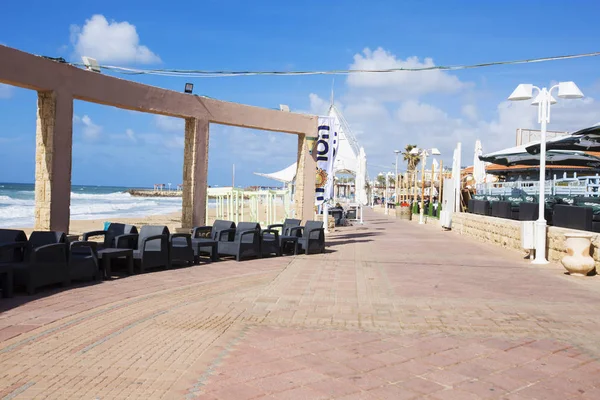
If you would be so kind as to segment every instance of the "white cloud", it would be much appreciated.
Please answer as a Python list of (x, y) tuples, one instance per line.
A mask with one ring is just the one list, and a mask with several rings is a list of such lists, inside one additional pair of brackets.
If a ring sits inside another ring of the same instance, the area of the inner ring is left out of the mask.
[(182, 149), (184, 148), (185, 140), (183, 134), (181, 135), (172, 135), (166, 138), (164, 142), (167, 147), (172, 148), (178, 149)]
[[(530, 102), (514, 102), (504, 101), (505, 93), (498, 94), (498, 104), (489, 100), (495, 95), (485, 86), (481, 87), (460, 81), (454, 76), (438, 71), (428, 72), (350, 76), (346, 82), (346, 90), (342, 97), (345, 106), (340, 108), (360, 144), (365, 147), (371, 177), (388, 168), (392, 169), (394, 158), (393, 149), (401, 148), (410, 143), (426, 148), (435, 147), (440, 149), (445, 166), (451, 162), (453, 150), (458, 142), (462, 142), (464, 166), (472, 163), (474, 144), (477, 139), (481, 139), (484, 152), (491, 152), (515, 145), (517, 128), (538, 129), (537, 108), (531, 106)], [(594, 125), (600, 121), (600, 106), (594, 98), (587, 97), (580, 100), (560, 100), (552, 107), (551, 122), (547, 129), (558, 131), (573, 131)], [(355, 56), (352, 68), (391, 68), (401, 66), (434, 65), (427, 57), (422, 63), (416, 56), (401, 61), (394, 55), (382, 49), (374, 51), (366, 50), (363, 54)], [(328, 102), (312, 92), (307, 99), (313, 112), (325, 106)], [(440, 99), (441, 95), (452, 93), (450, 100)], [(428, 158), (428, 167), (432, 160)]]
[(465, 116), (470, 120), (474, 121), (478, 119), (478, 114), (476, 106), (472, 104), (465, 104), (461, 109), (461, 113)]
[(312, 93), (309, 95), (310, 105), (310, 113), (316, 115), (326, 115), (328, 111), (329, 107), (329, 103), (318, 96), (317, 94)]
[(233, 160), (237, 163), (245, 163), (252, 168), (284, 168), (296, 161), (297, 143), (297, 136), (292, 134), (272, 132), (236, 127), (219, 125), (215, 125), (211, 130), (211, 137), (209, 143), (209, 158), (211, 158), (211, 154), (215, 154), (217, 149), (222, 149), (227, 148), (226, 152), (218, 152), (221, 156), (226, 158), (227, 161)]
[(94, 123), (88, 115), (81, 117), (75, 115), (73, 119), (74, 123), (78, 125), (82, 126), (82, 132), (85, 139), (91, 140), (95, 140), (99, 138), (102, 131), (102, 127)]
[[(350, 87), (377, 93), (377, 97), (388, 100), (404, 99), (431, 93), (453, 93), (463, 89), (466, 85), (455, 76), (443, 71), (431, 70), (432, 71), (412, 72), (358, 73), (348, 75), (347, 82)], [(367, 48), (362, 53), (354, 55), (354, 62), (350, 65), (350, 69), (369, 70), (377, 70), (399, 68), (424, 68), (436, 66), (431, 58), (426, 58), (421, 62), (417, 56), (409, 57), (405, 60), (399, 59), (391, 53), (381, 48), (374, 50)]]
[(171, 117), (160, 115), (154, 115), (154, 123), (156, 127), (163, 131), (168, 132), (179, 132), (184, 133), (185, 127), (185, 123), (184, 119), (180, 118)]
[(126, 129), (125, 135), (133, 142), (137, 142), (137, 139), (135, 133), (132, 129)]
[(147, 47), (140, 44), (140, 40), (135, 26), (126, 21), (121, 22), (109, 21), (102, 15), (96, 14), (86, 21), (82, 27), (75, 25), (71, 25), (71, 42), (78, 56), (88, 56), (96, 59), (102, 63), (114, 63), (129, 64), (133, 63), (148, 64), (160, 62), (160, 58)]
[(14, 92), (14, 88), (10, 85), (0, 84), (0, 99), (8, 99), (12, 97)]
[(433, 123), (443, 121), (449, 117), (441, 110), (433, 106), (413, 100), (409, 100), (402, 103), (396, 114), (397, 117), (401, 122), (409, 124), (416, 124)]

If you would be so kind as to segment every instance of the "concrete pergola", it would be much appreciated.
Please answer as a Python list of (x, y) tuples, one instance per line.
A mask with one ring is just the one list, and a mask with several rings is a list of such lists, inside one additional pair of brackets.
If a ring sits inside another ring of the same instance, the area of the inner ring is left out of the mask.
[(311, 219), (313, 212), (316, 162), (307, 150), (306, 136), (316, 136), (318, 120), (317, 116), (298, 114), (228, 102), (177, 92), (121, 79), (89, 71), (0, 45), (0, 83), (38, 91), (36, 140), (35, 228), (39, 230), (69, 231), (72, 153), (73, 100), (80, 100), (124, 109), (185, 119), (185, 135), (183, 177), (182, 228), (204, 225), (206, 204), (207, 184), (209, 127), (213, 123), (298, 135), (298, 162), (295, 201), (296, 218)]

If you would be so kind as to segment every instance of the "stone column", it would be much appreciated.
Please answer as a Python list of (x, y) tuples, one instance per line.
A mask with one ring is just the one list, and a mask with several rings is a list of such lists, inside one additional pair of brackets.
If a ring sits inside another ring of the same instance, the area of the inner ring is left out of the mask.
[(316, 160), (309, 154), (306, 142), (306, 135), (298, 135), (298, 157), (296, 177), (295, 204), (295, 218), (303, 220), (312, 220), (314, 216), (315, 190), (316, 178)]
[(195, 226), (202, 226), (206, 224), (207, 191), (208, 156), (209, 122), (207, 119), (192, 118), (185, 118), (185, 127), (184, 161), (183, 172), (182, 219), (182, 228), (191, 228)]
[(71, 93), (62, 92), (38, 92), (36, 139), (35, 222), (35, 230), (49, 230), (69, 232), (72, 154), (72, 135), (73, 99)]

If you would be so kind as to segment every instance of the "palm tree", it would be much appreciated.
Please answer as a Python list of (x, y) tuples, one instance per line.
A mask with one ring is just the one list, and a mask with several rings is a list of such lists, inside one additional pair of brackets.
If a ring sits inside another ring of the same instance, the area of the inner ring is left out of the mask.
[(411, 154), (411, 150), (418, 147), (416, 146), (418, 145), (414, 145), (408, 144), (410, 145), (406, 145), (404, 152), (402, 153), (403, 157), (403, 160), (407, 162), (407, 171), (413, 173), (420, 161), (420, 155), (418, 154)]

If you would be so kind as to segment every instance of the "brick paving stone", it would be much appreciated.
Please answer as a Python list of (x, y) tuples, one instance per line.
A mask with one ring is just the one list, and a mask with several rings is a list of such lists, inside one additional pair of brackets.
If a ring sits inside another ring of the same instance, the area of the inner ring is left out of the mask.
[(397, 386), (419, 393), (427, 395), (445, 389), (442, 385), (425, 379), (420, 377), (414, 377), (410, 379), (397, 384)]
[(32, 295), (0, 300), (0, 397), (60, 399), (70, 398), (187, 399), (407, 399), (454, 400), (479, 398), (524, 399), (600, 399), (600, 316), (596, 311), (600, 296), (597, 278), (574, 279), (563, 274), (561, 265), (536, 267), (523, 260), (520, 253), (467, 239), (441, 230), (437, 225), (398, 221), (366, 209), (364, 226), (342, 227), (328, 237), (328, 253), (318, 255), (270, 258), (240, 262), (228, 261), (131, 276), (94, 285), (81, 285), (65, 291), (52, 289)]
[(346, 381), (335, 379), (333, 380), (321, 381), (309, 384), (308, 387), (317, 391), (331, 398), (341, 397), (347, 395), (356, 393), (361, 392), (361, 389), (357, 386)]
[(398, 385), (389, 385), (381, 387), (368, 391), (367, 393), (375, 398), (383, 400), (403, 400), (416, 399), (422, 397), (422, 394), (408, 390)]

